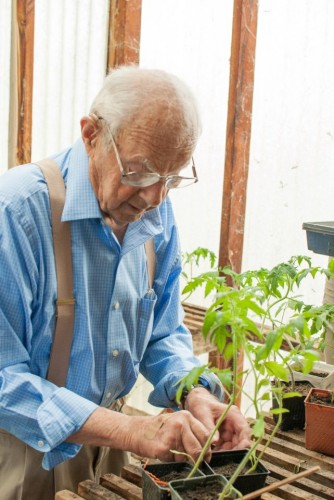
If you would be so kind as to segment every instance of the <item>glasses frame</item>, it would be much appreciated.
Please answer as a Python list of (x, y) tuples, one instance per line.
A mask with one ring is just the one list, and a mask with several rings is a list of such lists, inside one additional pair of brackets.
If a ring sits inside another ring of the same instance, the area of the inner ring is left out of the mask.
[(195, 158), (191, 157), (192, 165), (192, 169), (193, 177), (188, 177), (177, 175), (169, 175), (163, 176), (155, 172), (148, 172), (148, 174), (154, 174), (158, 179), (151, 183), (152, 184), (142, 185), (131, 182), (131, 176), (139, 174), (135, 172), (126, 172), (124, 169), (113, 135), (110, 130), (109, 126), (107, 122), (103, 117), (92, 114), (93, 117), (99, 120), (103, 120), (106, 124), (108, 132), (110, 136), (113, 147), (118, 165), (121, 175), (121, 183), (134, 187), (146, 188), (158, 183), (159, 182), (164, 182), (164, 186), (168, 189), (177, 189), (179, 186), (168, 186), (169, 181), (175, 180), (176, 178), (182, 180), (187, 180), (192, 181), (190, 185), (198, 182), (198, 178), (195, 165), (194, 159)]

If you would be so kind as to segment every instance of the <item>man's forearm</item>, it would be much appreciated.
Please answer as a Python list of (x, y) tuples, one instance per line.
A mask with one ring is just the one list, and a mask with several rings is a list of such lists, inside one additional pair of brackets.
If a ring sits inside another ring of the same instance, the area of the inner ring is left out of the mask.
[(131, 446), (131, 427), (135, 423), (131, 420), (135, 417), (130, 417), (124, 414), (104, 408), (100, 407), (93, 412), (78, 432), (71, 435), (67, 440), (67, 441), (80, 444), (85, 444), (97, 446), (108, 446), (112, 448), (123, 450), (129, 450)]

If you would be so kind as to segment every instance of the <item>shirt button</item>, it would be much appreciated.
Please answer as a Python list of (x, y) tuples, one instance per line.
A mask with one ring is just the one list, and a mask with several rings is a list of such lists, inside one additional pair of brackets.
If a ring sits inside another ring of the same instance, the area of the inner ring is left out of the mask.
[(109, 392), (106, 394), (106, 398), (109, 399), (111, 396), (111, 392)]
[(116, 349), (112, 351), (112, 355), (113, 357), (117, 357), (119, 354), (119, 350)]
[(44, 446), (44, 441), (43, 440), (39, 440), (37, 443), (38, 447), (40, 447), (40, 448)]
[(115, 302), (113, 306), (114, 310), (118, 310), (120, 306), (120, 304), (117, 300), (117, 302)]

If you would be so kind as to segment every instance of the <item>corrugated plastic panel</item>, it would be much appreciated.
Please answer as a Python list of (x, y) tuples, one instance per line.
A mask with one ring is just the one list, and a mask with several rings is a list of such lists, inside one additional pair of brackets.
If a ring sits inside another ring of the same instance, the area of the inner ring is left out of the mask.
[(1, 74), (0, 87), (0, 174), (7, 170), (8, 158), (8, 126), (10, 78), (10, 60), (11, 14), (11, 0), (0, 0), (0, 70)]
[(102, 84), (106, 69), (109, 4), (108, 0), (36, 0), (35, 15), (35, 46), (34, 69), (32, 160), (37, 160), (56, 152), (70, 145), (80, 134), (80, 117), (87, 113), (92, 100)]

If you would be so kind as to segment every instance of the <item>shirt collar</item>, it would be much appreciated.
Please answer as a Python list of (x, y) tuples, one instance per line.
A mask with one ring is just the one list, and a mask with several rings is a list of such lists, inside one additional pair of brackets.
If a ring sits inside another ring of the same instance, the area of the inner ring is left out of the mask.
[(62, 221), (77, 220), (91, 218), (102, 218), (97, 200), (89, 178), (89, 158), (85, 150), (83, 142), (80, 138), (74, 145), (71, 153), (67, 158), (68, 165), (67, 166), (68, 173), (67, 174), (66, 197), (64, 210), (62, 214)]

